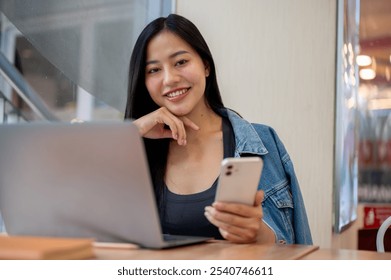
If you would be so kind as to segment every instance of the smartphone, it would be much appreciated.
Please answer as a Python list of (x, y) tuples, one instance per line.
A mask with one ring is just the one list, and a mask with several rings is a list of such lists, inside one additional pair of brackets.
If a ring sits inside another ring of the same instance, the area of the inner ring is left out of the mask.
[(263, 160), (259, 157), (245, 157), (241, 158), (225, 158), (221, 163), (221, 169), (216, 192), (215, 201), (219, 201), (240, 203), (249, 205), (253, 205), (254, 203), (255, 196), (260, 179), (263, 166)]

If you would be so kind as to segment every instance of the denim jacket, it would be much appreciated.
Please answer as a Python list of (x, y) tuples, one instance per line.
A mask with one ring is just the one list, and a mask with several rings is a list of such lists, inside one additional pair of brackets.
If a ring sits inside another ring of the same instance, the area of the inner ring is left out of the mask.
[(251, 124), (229, 109), (222, 109), (221, 114), (229, 119), (232, 125), (235, 136), (235, 157), (239, 157), (243, 155), (257, 155), (262, 157), (264, 164), (260, 182), (258, 188), (263, 190), (265, 194), (262, 204), (263, 210), (263, 221), (274, 231), (277, 243), (300, 244), (312, 245), (312, 239), (305, 208), (303, 199), (291, 160), (283, 144), (274, 130), (270, 127), (259, 124)]

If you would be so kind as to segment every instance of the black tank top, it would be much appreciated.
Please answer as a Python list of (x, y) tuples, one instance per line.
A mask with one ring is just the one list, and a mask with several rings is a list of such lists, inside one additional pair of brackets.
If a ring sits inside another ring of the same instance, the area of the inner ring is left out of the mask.
[[(187, 235), (213, 237), (217, 239), (223, 239), (217, 228), (208, 221), (204, 215), (204, 208), (211, 205), (214, 201), (218, 178), (217, 178), (211, 187), (208, 189), (199, 193), (187, 195), (180, 195), (173, 193), (164, 184), (163, 198), (164, 204), (161, 215), (161, 220), (163, 232), (168, 234)], [(223, 134), (224, 158), (233, 156), (235, 148), (235, 140), (232, 126), (227, 118), (223, 117), (222, 126)]]

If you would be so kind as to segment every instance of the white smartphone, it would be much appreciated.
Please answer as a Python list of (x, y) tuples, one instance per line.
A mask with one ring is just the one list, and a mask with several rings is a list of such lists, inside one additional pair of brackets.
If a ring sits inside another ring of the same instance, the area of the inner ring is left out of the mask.
[(259, 157), (244, 157), (242, 158), (225, 158), (221, 163), (221, 169), (216, 192), (215, 201), (219, 201), (240, 203), (249, 205), (253, 205), (255, 196), (260, 179), (263, 166), (263, 160)]

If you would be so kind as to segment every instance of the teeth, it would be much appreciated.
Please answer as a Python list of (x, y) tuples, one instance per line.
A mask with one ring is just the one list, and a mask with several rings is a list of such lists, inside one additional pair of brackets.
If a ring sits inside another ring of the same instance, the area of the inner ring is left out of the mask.
[(171, 98), (184, 94), (186, 92), (187, 92), (188, 89), (184, 89), (180, 90), (177, 91), (173, 92), (172, 92), (168, 94), (167, 93), (167, 97)]

